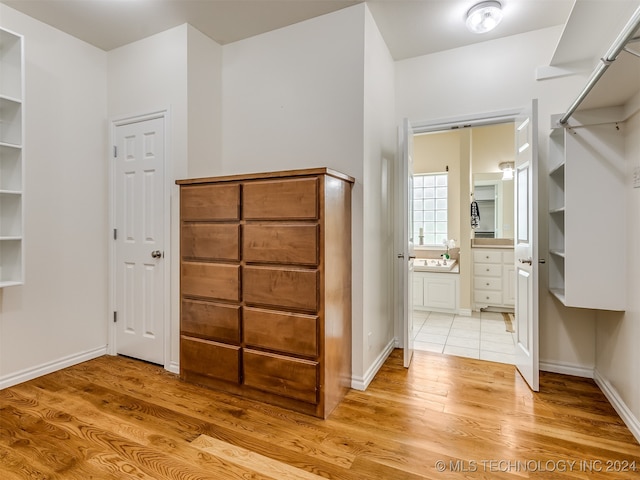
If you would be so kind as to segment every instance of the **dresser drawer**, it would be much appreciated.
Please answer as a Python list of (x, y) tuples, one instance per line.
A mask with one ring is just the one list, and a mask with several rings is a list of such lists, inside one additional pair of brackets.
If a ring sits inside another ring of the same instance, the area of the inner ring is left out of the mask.
[(308, 357), (316, 357), (318, 353), (318, 316), (286, 313), (246, 307), (243, 313), (243, 325), (244, 343), (248, 346), (258, 347)]
[(480, 291), (476, 290), (474, 293), (474, 300), (476, 304), (498, 305), (502, 305), (502, 292), (486, 291), (488, 290)]
[(228, 343), (240, 344), (240, 306), (218, 304), (209, 302), (195, 300), (183, 299), (181, 309), (181, 334), (186, 335), (217, 340)]
[(481, 276), (502, 277), (502, 264), (483, 264), (479, 263), (474, 265), (474, 276)]
[(473, 261), (476, 263), (502, 263), (502, 252), (498, 250), (482, 250), (474, 249), (473, 252)]
[(240, 347), (227, 345), (205, 340), (184, 336), (181, 336), (180, 353), (180, 362), (181, 376), (189, 378), (189, 372), (198, 376), (236, 383), (240, 383)]
[(245, 219), (250, 220), (262, 219), (273, 220), (300, 219), (318, 219), (318, 180), (314, 178), (302, 178), (300, 179), (264, 181), (259, 181), (247, 183), (243, 186), (243, 215)]
[(243, 271), (243, 295), (246, 305), (264, 305), (296, 309), (316, 314), (318, 308), (319, 282), (317, 270), (308, 270), (246, 266)]
[(232, 301), (240, 301), (240, 269), (239, 265), (232, 265), (197, 262), (189, 262), (183, 261), (181, 272), (181, 288), (184, 296), (204, 297), (208, 298)]
[(250, 387), (313, 404), (318, 403), (318, 363), (310, 361), (292, 358), (274, 354), (245, 349), (243, 353), (244, 377), (244, 384)]
[(493, 290), (502, 291), (502, 277), (474, 277), (474, 290)]
[(249, 225), (244, 225), (243, 236), (243, 259), (247, 262), (276, 263), (312, 265), (318, 265), (319, 247), (318, 243), (319, 237), (319, 226), (315, 224), (309, 225)]
[(205, 221), (240, 220), (240, 187), (238, 184), (226, 185), (205, 185), (193, 185), (181, 187), (180, 213), (182, 221)]
[(188, 223), (182, 225), (181, 232), (181, 257), (188, 259), (198, 259), (238, 261), (240, 258), (240, 248), (239, 244), (240, 228), (238, 225), (229, 224), (201, 223)]

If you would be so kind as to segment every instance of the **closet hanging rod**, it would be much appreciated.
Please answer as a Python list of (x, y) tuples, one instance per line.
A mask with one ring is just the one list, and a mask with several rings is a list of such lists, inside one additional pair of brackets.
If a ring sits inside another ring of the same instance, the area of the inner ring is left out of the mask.
[(640, 7), (638, 7), (616, 39), (605, 55), (601, 59), (589, 78), (586, 85), (564, 115), (558, 121), (558, 125), (565, 125), (582, 102), (591, 91), (608, 68), (616, 59), (619, 54), (625, 47), (628, 42), (632, 40), (634, 35), (640, 24)]

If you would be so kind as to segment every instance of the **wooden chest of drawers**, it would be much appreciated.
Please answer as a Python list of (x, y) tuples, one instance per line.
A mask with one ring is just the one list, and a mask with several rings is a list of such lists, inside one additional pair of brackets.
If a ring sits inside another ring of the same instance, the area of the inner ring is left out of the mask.
[(349, 388), (351, 372), (351, 188), (354, 179), (322, 167), (317, 169), (186, 180), (178, 181), (181, 191), (181, 376), (184, 380), (275, 404), (324, 418), (334, 409)]

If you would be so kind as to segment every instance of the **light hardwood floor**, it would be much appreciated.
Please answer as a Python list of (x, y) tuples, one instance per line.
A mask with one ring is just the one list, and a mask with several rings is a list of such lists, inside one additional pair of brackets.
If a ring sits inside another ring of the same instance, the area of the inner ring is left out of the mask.
[(640, 447), (593, 381), (542, 372), (540, 393), (533, 394), (515, 371), (514, 366), (417, 351), (411, 369), (402, 368), (402, 350), (395, 350), (365, 393), (353, 390), (326, 421), (190, 385), (159, 367), (121, 357), (103, 357), (0, 391), (0, 479), (26, 479), (265, 479), (282, 480), (323, 478), (353, 480), (485, 478), (490, 479), (640, 479)]

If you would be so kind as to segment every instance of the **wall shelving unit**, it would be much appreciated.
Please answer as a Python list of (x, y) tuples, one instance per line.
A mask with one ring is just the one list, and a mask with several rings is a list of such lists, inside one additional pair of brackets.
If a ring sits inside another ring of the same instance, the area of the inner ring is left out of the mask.
[(23, 215), (24, 195), (24, 105), (23, 101), (24, 87), (24, 53), (22, 36), (0, 28), (0, 288), (22, 284), (24, 280), (24, 220)]
[(625, 179), (623, 124), (609, 121), (607, 123), (581, 124), (577, 122), (570, 126), (553, 128), (549, 141), (549, 179), (548, 184), (549, 206), (549, 289), (565, 306), (619, 311), (625, 309), (625, 292), (623, 287), (626, 273), (626, 262), (624, 258), (626, 233), (625, 217)]

